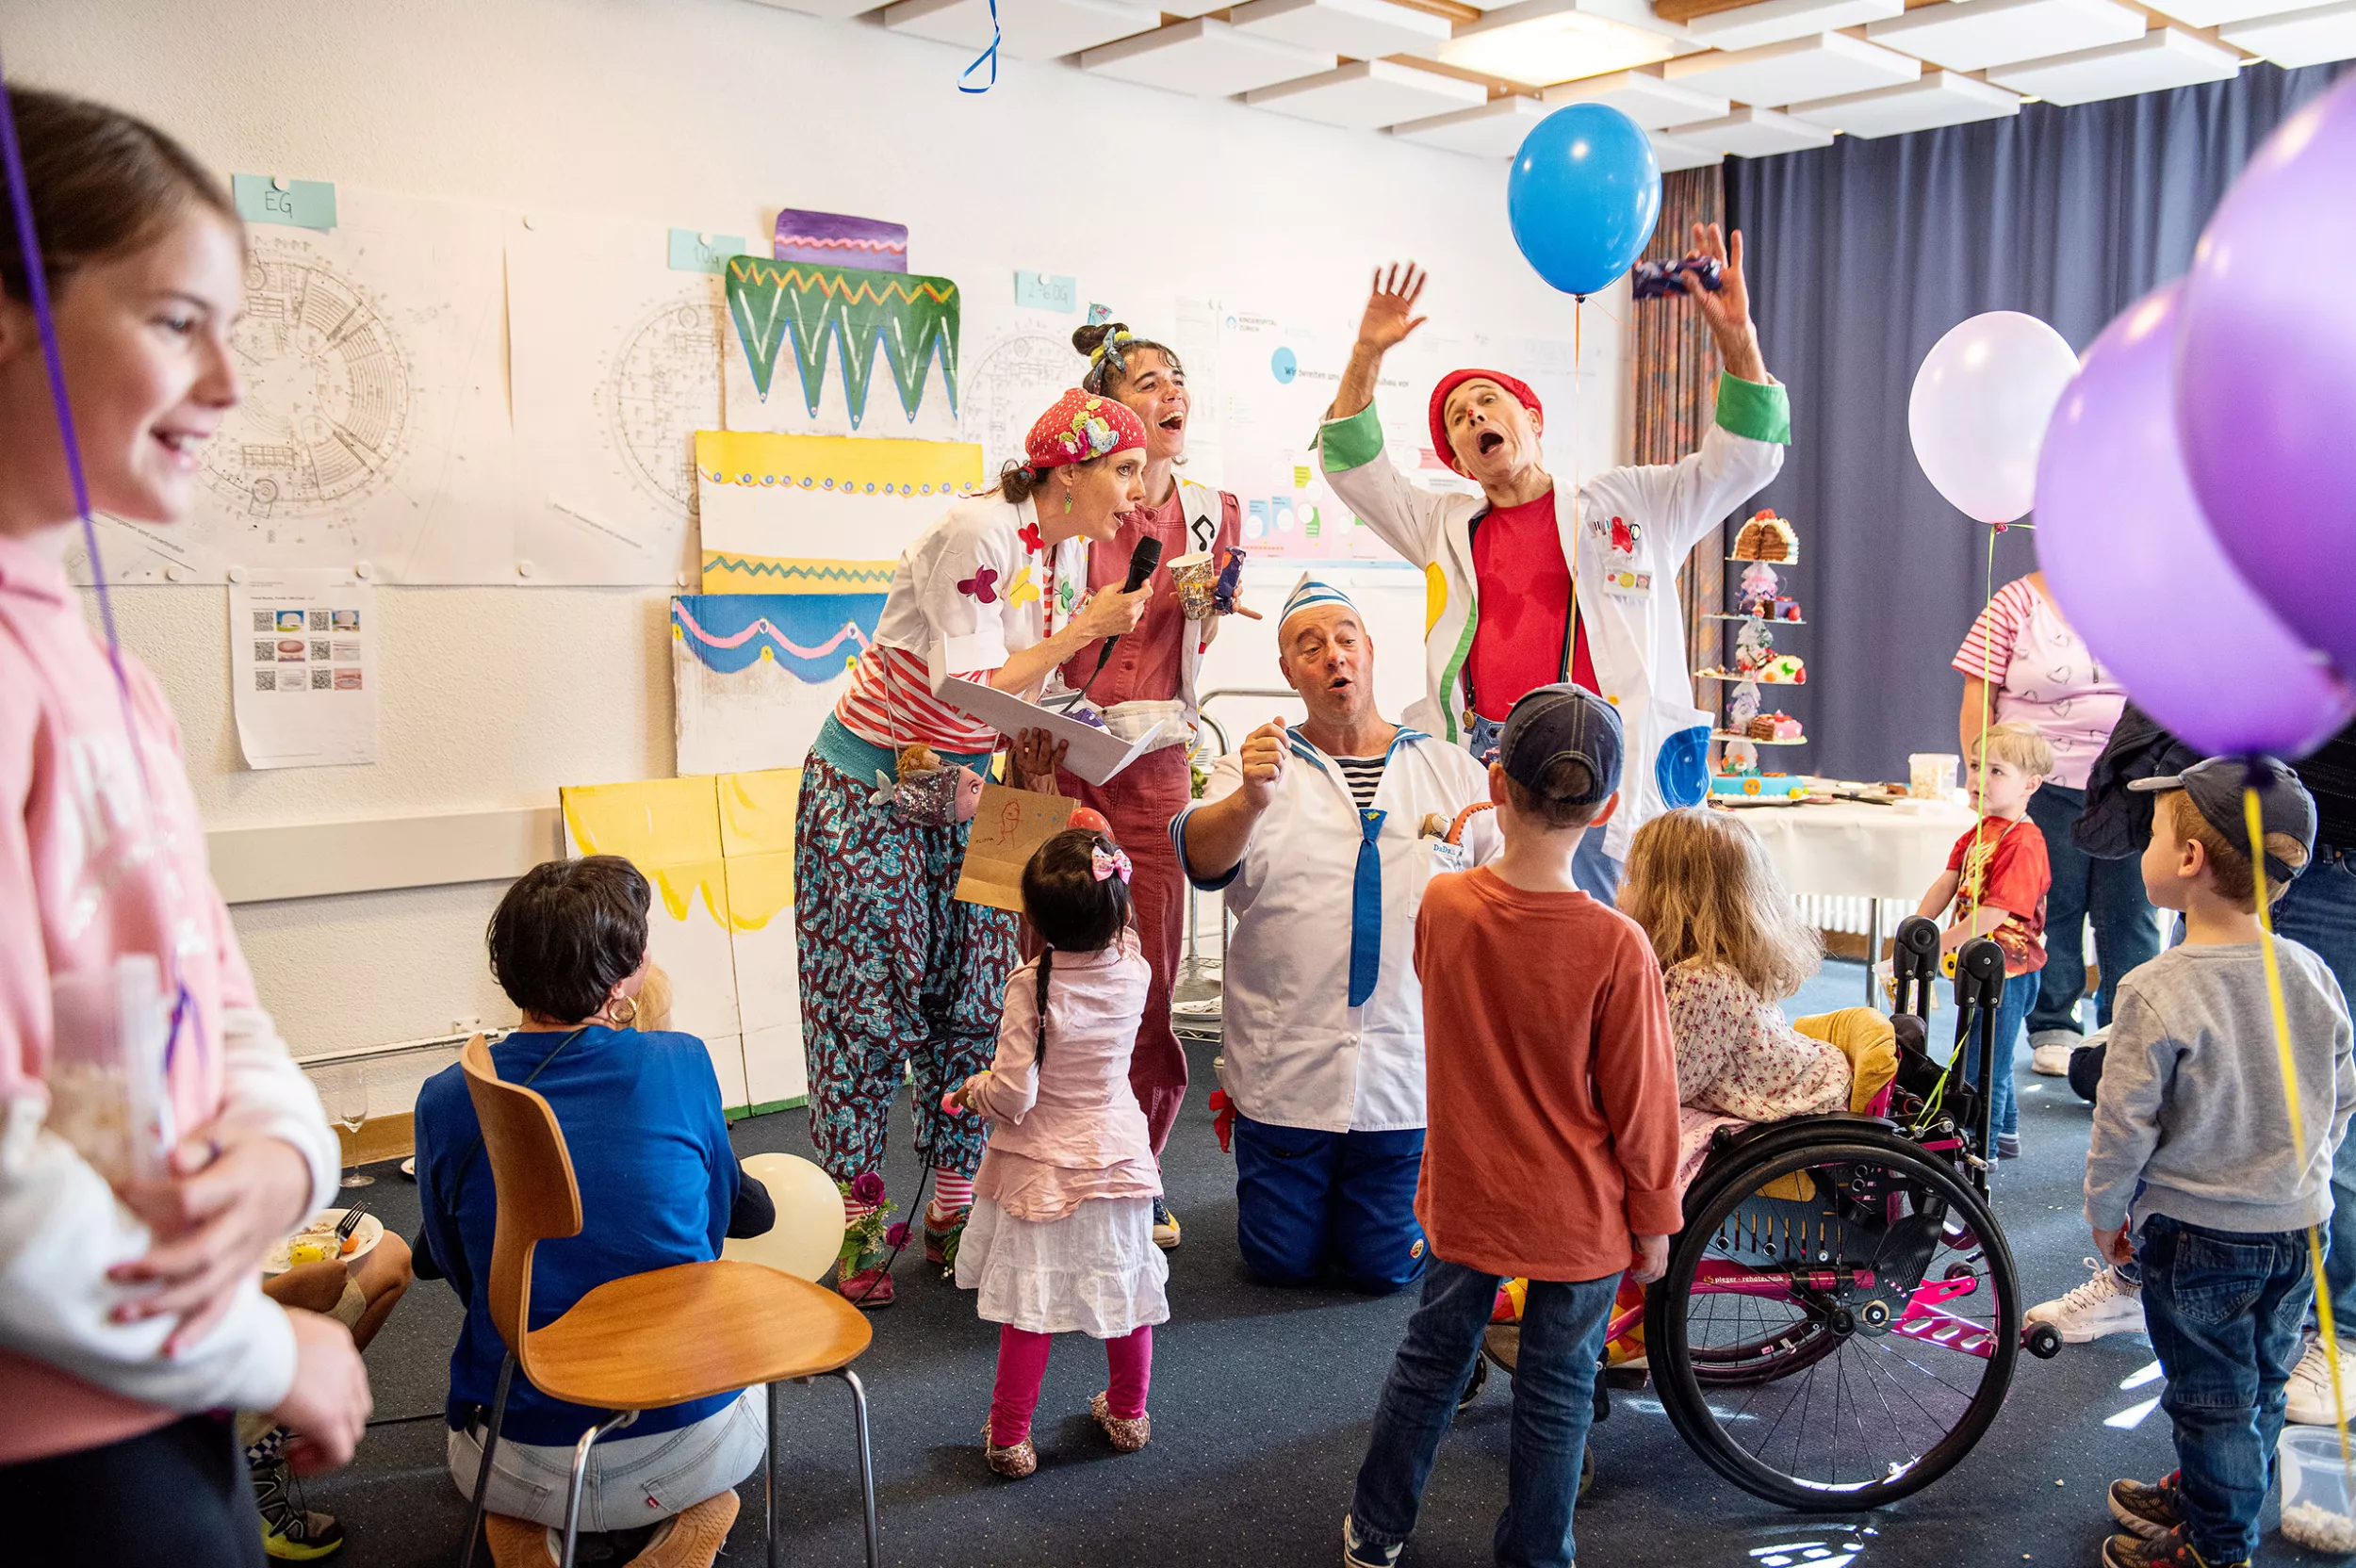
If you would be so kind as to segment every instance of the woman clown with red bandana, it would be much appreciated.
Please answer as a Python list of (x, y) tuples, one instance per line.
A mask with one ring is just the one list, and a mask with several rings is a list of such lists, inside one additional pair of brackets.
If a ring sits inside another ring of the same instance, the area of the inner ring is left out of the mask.
[(1676, 579), (1688, 554), (1726, 514), (1775, 478), (1791, 436), (1788, 395), (1766, 372), (1749, 311), (1739, 231), (1727, 245), (1716, 225), (1693, 228), (1694, 254), (1720, 260), (1723, 285), (1715, 293), (1686, 281), (1721, 357), (1715, 420), (1694, 453), (1673, 465), (1614, 467), (1580, 482), (1574, 506), (1558, 507), (1556, 480), (1542, 466), (1543, 407), (1525, 383), (1497, 370), (1463, 368), (1444, 377), (1430, 397), (1432, 450), (1481, 488), (1478, 495), (1440, 495), (1412, 484), (1387, 454), (1372, 400), (1383, 355), (1422, 323), (1414, 311), (1425, 279), (1412, 265), (1378, 272), (1341, 387), (1319, 434), (1320, 465), (1338, 497), (1399, 554), (1425, 568), (1429, 586), (1426, 695), (1404, 713), (1406, 723), (1488, 758), (1512, 703), (1536, 686), (1570, 679), (1608, 698), (1619, 710), (1628, 742), (1625, 800), (1605, 832), (1586, 836), (1573, 874), (1591, 895), (1612, 901), (1635, 827), (1668, 806), (1696, 804), (1706, 785), (1700, 760), (1710, 716), (1693, 705)]
[(806, 760), (795, 825), (796, 929), (804, 1037), (810, 1071), (811, 1133), (820, 1163), (852, 1192), (845, 1208), (865, 1244), (842, 1263), (838, 1288), (863, 1306), (881, 1307), (892, 1298), (878, 1225), (866, 1222), (881, 1202), (886, 1125), (905, 1069), (913, 1069), (916, 1152), (931, 1170), (936, 1198), (924, 1216), (926, 1257), (943, 1262), (964, 1222), (985, 1136), (982, 1121), (943, 1112), (941, 1098), (990, 1064), (1002, 998), (1016, 957), (1016, 916), (953, 898), (968, 841), (972, 796), (957, 769), (982, 773), (1001, 741), (995, 731), (935, 695), (950, 676), (1032, 697), (1084, 645), (1135, 627), (1151, 590), (1123, 594), (1117, 583), (1086, 596), (1088, 541), (1106, 541), (1143, 501), (1147, 436), (1140, 419), (1118, 401), (1073, 388), (1039, 418), (996, 489), (958, 501), (902, 553), (873, 638)]

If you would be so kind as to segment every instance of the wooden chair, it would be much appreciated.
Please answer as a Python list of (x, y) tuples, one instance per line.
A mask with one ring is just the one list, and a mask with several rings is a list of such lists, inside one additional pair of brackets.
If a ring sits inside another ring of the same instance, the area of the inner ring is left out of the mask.
[(483, 1036), (465, 1046), (460, 1060), (478, 1117), (498, 1195), (494, 1252), (487, 1283), (489, 1315), (507, 1348), (482, 1451), (465, 1564), (471, 1567), (512, 1374), (519, 1367), (532, 1385), (552, 1397), (611, 1413), (582, 1434), (575, 1449), (564, 1517), (562, 1565), (571, 1568), (587, 1460), (595, 1441), (646, 1411), (763, 1383), (768, 1389), (767, 1548), (772, 1568), (779, 1562), (777, 1514), (777, 1387), (783, 1381), (839, 1376), (852, 1392), (869, 1568), (879, 1562), (875, 1499), (865, 1392), (850, 1365), (873, 1337), (866, 1316), (833, 1291), (761, 1265), (726, 1261), (686, 1264), (617, 1279), (597, 1287), (544, 1329), (529, 1328), (532, 1256), (538, 1242), (579, 1234), (583, 1212), (566, 1142), (547, 1100), (531, 1088), (501, 1082)]

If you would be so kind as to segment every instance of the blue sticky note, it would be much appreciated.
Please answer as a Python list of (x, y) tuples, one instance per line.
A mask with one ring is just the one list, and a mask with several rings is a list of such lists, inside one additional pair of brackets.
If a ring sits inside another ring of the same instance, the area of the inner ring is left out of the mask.
[(1020, 307), (1035, 308), (1071, 315), (1078, 309), (1076, 278), (1017, 270), (1014, 274), (1016, 304)]
[(276, 179), (267, 175), (233, 174), (233, 200), (240, 218), (249, 222), (293, 226), (324, 232), (336, 226), (335, 189), (331, 182)]
[(678, 228), (668, 230), (668, 266), (670, 270), (718, 273), (722, 272), (728, 258), (747, 253), (744, 237), (707, 234)]

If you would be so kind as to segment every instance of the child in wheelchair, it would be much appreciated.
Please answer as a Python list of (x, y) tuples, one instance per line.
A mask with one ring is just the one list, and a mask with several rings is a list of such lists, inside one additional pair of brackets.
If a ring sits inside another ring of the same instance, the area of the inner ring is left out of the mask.
[(1689, 808), (1666, 812), (1643, 825), (1632, 841), (1620, 906), (1644, 927), (1662, 970), (1675, 1045), (1680, 1104), (1680, 1188), (1696, 1173), (1719, 1128), (1830, 1112), (1876, 1110), (1899, 1065), (1892, 1024), (1873, 1008), (1858, 1007), (1788, 1021), (1778, 1004), (1814, 975), (1823, 958), (1820, 939), (1800, 915), (1755, 835), (1737, 817)]

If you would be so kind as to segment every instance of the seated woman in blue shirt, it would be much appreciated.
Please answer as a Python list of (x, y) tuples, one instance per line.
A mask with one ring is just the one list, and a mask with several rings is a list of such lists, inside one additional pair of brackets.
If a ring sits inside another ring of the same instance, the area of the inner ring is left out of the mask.
[[(717, 1081), (703, 1043), (688, 1034), (634, 1030), (646, 967), (648, 884), (626, 859), (603, 856), (540, 865), (513, 885), (489, 923), (493, 974), (523, 1015), (519, 1027), (491, 1049), (500, 1078), (534, 1088), (551, 1106), (570, 1151), (584, 1220), (579, 1235), (543, 1244), (535, 1252), (530, 1320), (535, 1330), (559, 1317), (591, 1289), (623, 1276), (718, 1257), (723, 1236), (765, 1232), (775, 1214), (760, 1183), (744, 1175), (729, 1144)], [(658, 1528), (640, 1560), (705, 1568), (738, 1511), (734, 1487), (763, 1461), (765, 1411), (759, 1387), (644, 1413), (592, 1450), (580, 1517), (583, 1531)], [(470, 1501), (504, 1350), (485, 1301), (497, 1212), (493, 1178), (463, 1073), (455, 1064), (423, 1085), (416, 1104), (417, 1173), (424, 1220), (417, 1252), (420, 1277), (446, 1276), (467, 1308), (450, 1367), (448, 1468)], [(489, 1543), (498, 1564), (553, 1561), (549, 1536), (561, 1526), (573, 1445), (605, 1413), (554, 1399), (515, 1378), (488, 1486)]]

